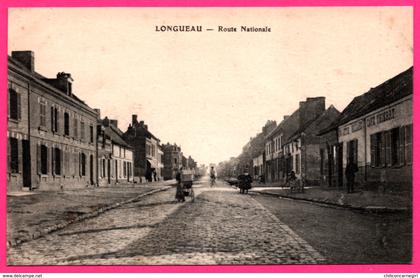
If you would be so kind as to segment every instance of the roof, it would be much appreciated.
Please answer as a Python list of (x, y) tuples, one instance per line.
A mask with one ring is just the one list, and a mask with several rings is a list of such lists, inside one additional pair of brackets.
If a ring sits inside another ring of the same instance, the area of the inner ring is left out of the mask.
[[(319, 128), (323, 128), (323, 125), (327, 124), (328, 125), (337, 118), (340, 114), (340, 112), (332, 105), (330, 105), (328, 109), (327, 109), (318, 117), (307, 123), (302, 127), (300, 128), (287, 139), (287, 141), (295, 139), (300, 136), (300, 134), (314, 127), (318, 129), (319, 131)], [(315, 133), (317, 133), (316, 130)]]
[(275, 135), (276, 135), (276, 133), (288, 127), (288, 125), (291, 125), (297, 119), (299, 119), (296, 117), (299, 117), (299, 109), (297, 109), (288, 117), (279, 123), (276, 128), (271, 131), (266, 137), (267, 138), (269, 138)]
[[(49, 79), (37, 72), (32, 72), (29, 70), (21, 63), (12, 57), (8, 55), (8, 61), (9, 65), (10, 63), (17, 67), (21, 70), (32, 76), (32, 77), (36, 79), (36, 81), (47, 87), (52, 88), (61, 92), (62, 92), (62, 91), (45, 81), (45, 80)], [(90, 108), (91, 109), (86, 103), (73, 94), (70, 95), (72, 96), (67, 96), (78, 102)], [(63, 93), (65, 96), (64, 91)]]
[(105, 126), (105, 136), (118, 145), (126, 147), (131, 149), (132, 148), (122, 137), (122, 133), (118, 128), (111, 124), (108, 125), (110, 126)]
[(413, 67), (410, 68), (374, 88), (372, 88), (367, 92), (362, 95), (355, 97), (352, 101), (343, 111), (336, 121), (326, 128), (320, 131), (320, 135), (326, 133), (350, 121), (382, 107), (390, 104), (405, 97), (413, 94)]

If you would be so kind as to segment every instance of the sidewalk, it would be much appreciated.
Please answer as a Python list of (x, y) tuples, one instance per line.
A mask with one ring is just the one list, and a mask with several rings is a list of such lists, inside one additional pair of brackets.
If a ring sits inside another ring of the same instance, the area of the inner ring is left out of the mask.
[(74, 222), (95, 216), (103, 212), (129, 202), (134, 201), (139, 198), (163, 190), (169, 189), (171, 185), (175, 185), (175, 180), (138, 184), (120, 184), (115, 186), (103, 187), (93, 187), (82, 189), (63, 191), (48, 191), (18, 192), (8, 193), (7, 200), (7, 235), (8, 245), (14, 245), (36, 238), (62, 228)]
[(368, 212), (386, 212), (411, 211), (412, 205), (412, 201), (411, 194), (407, 193), (382, 193), (370, 191), (359, 191), (350, 194), (344, 189), (313, 187), (305, 187), (304, 193), (291, 193), (289, 187), (268, 186), (270, 187), (253, 187), (251, 192), (293, 199), (309, 201), (324, 204), (346, 208)]

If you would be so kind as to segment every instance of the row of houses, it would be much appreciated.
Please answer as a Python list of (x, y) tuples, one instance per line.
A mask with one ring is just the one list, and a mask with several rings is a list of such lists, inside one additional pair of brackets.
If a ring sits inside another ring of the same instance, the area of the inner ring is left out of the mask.
[(35, 60), (33, 51), (13, 51), (8, 58), (8, 128), (7, 132), (8, 144), (7, 173), (8, 191), (17, 191), (25, 189), (54, 190), (68, 188), (77, 188), (89, 186), (103, 186), (126, 182), (139, 182), (172, 179), (176, 170), (181, 166), (192, 169), (196, 167), (196, 162), (190, 157), (186, 158), (183, 154), (180, 146), (168, 144), (162, 145), (157, 137), (151, 133), (144, 121), (137, 121), (137, 115), (132, 115), (132, 120), (125, 132), (119, 129), (118, 121), (107, 117), (101, 118), (100, 110), (91, 108), (74, 94), (72, 88), (73, 80), (70, 73), (59, 72), (55, 78), (47, 78), (35, 71)]
[(334, 187), (340, 187), (345, 185), (345, 169), (350, 160), (357, 165), (359, 170), (356, 175), (357, 184), (367, 189), (382, 186), (388, 188), (405, 190), (410, 188), (412, 179), (412, 125), (413, 67), (371, 89), (367, 92), (354, 98), (351, 102), (341, 113), (332, 105), (326, 108), (325, 103), (325, 97), (313, 97), (299, 103), (298, 108), (290, 115), (285, 115), (278, 125), (275, 121), (268, 121), (260, 133), (250, 139), (239, 156), (219, 164), (218, 171), (227, 176), (233, 176), (245, 171), (251, 172), (255, 177), (265, 182), (285, 184), (289, 175), (293, 170), (298, 178), (304, 179), (307, 185), (320, 185)]

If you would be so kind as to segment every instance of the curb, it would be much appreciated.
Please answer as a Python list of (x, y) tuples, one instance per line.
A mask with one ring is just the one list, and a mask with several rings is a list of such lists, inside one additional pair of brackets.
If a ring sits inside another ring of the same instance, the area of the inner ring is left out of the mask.
[(99, 208), (89, 213), (78, 216), (74, 219), (62, 222), (49, 227), (47, 227), (41, 230), (35, 231), (31, 233), (27, 236), (11, 239), (7, 241), (7, 247), (15, 247), (25, 242), (37, 239), (51, 233), (62, 229), (66, 227), (71, 224), (84, 220), (96, 217), (105, 212), (116, 208), (126, 204), (135, 202), (146, 196), (154, 194), (160, 192), (168, 190), (174, 186), (171, 184), (169, 185), (165, 185), (165, 187), (152, 190), (141, 194), (133, 198), (126, 200), (122, 201)]
[(299, 197), (279, 194), (275, 193), (265, 192), (261, 192), (253, 191), (251, 192), (256, 193), (262, 195), (275, 196), (273, 197), (283, 198), (302, 201), (306, 201), (325, 205), (348, 209), (360, 212), (371, 213), (391, 213), (404, 212), (408, 212), (411, 210), (408, 208), (392, 208), (376, 206), (365, 206), (367, 207), (359, 206), (355, 206), (335, 203), (330, 201), (327, 201), (316, 199)]

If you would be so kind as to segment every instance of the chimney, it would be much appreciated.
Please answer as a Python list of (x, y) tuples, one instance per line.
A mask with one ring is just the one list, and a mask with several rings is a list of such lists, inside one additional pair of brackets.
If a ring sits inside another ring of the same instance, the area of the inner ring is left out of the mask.
[(101, 119), (101, 115), (100, 110), (99, 108), (95, 108), (94, 110), (98, 115), (98, 117), (96, 118)]
[(136, 126), (138, 124), (137, 115), (138, 114), (132, 114), (132, 126)]
[(289, 118), (291, 116), (289, 115), (284, 115), (283, 120), (285, 120)]
[(34, 52), (32, 51), (12, 51), (12, 58), (18, 61), (19, 62), (29, 70), (29, 71), (34, 72)]
[(111, 124), (116, 127), (118, 128), (118, 120), (114, 119), (110, 119), (110, 124)]
[(109, 120), (107, 116), (103, 119), (102, 124), (106, 127), (110, 126), (109, 125)]
[(70, 73), (60, 72), (61, 73), (57, 73), (57, 88), (64, 92), (68, 95), (70, 96), (72, 93), (72, 84), (73, 80)]
[(148, 129), (148, 125), (144, 125), (144, 127), (147, 131)]
[(144, 121), (140, 121), (140, 126), (143, 127), (144, 125)]

